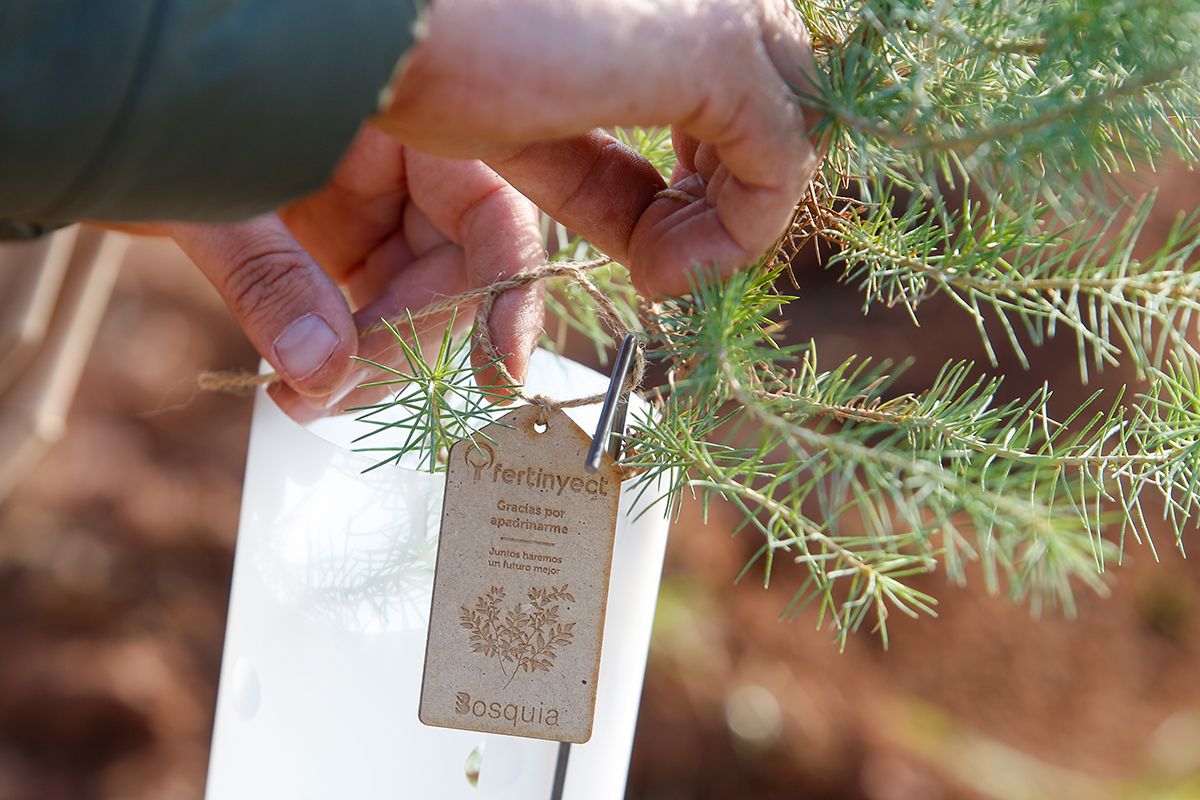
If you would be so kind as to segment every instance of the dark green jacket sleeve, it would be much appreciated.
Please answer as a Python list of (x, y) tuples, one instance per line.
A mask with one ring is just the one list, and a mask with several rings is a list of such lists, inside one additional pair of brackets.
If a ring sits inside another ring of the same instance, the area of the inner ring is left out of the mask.
[(420, 0), (3, 0), (0, 4), (0, 222), (10, 231), (85, 218), (113, 220), (238, 219), (267, 210), (321, 185), (365, 118), (373, 113), (395, 67), (412, 44)]

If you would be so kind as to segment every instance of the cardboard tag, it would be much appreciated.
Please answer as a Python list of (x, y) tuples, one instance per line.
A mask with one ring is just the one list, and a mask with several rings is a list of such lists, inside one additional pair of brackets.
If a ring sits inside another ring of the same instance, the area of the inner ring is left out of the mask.
[(592, 439), (561, 410), (550, 413), (546, 426), (537, 426), (538, 408), (524, 405), (484, 429), (472, 439), (461, 440), (450, 449), (419, 714), (420, 721), (429, 725), (578, 743), (590, 739), (621, 481), (618, 468), (607, 454), (596, 474), (584, 471), (584, 458)]

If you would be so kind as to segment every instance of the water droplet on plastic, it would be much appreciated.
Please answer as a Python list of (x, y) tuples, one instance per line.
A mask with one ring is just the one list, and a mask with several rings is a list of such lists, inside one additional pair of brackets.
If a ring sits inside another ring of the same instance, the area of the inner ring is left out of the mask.
[(479, 779), (481, 768), (484, 747), (484, 743), (480, 742), (468, 755), (465, 764), (465, 773), (467, 781), (473, 788), (478, 788)]

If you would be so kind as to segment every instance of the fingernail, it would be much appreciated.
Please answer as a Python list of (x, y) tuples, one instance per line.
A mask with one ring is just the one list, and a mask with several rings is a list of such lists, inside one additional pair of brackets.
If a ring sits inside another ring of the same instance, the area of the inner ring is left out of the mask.
[(285, 376), (293, 380), (303, 379), (313, 374), (327, 362), (339, 343), (339, 338), (325, 319), (316, 314), (308, 313), (290, 323), (275, 340), (273, 346), (276, 359)]

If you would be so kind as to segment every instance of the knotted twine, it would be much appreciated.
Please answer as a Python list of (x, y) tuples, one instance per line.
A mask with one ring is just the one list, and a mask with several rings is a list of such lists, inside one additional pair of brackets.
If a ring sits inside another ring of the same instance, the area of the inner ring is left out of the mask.
[[(361, 332), (359, 338), (391, 328), (397, 330), (400, 325), (455, 310), (463, 304), (478, 300), (473, 337), (474, 344), (487, 358), (503, 382), (514, 388), (517, 397), (540, 409), (539, 417), (543, 422), (552, 411), (594, 404), (604, 401), (606, 392), (560, 401), (541, 394), (526, 394), (504, 363), (506, 354), (500, 353), (492, 340), (489, 324), (490, 315), (496, 300), (506, 292), (554, 278), (566, 277), (595, 303), (597, 317), (616, 341), (620, 342), (630, 331), (621, 319), (615, 304), (589, 277), (588, 272), (614, 263), (608, 257), (587, 261), (558, 261), (518, 273), (512, 277), (445, 298), (391, 320), (381, 322)], [(202, 372), (197, 379), (197, 388), (202, 391), (240, 393), (281, 382), (281, 377), (275, 372), (257, 374), (244, 371)], [(642, 348), (636, 348), (632, 365), (623, 387), (622, 392), (637, 390), (644, 376), (645, 360)]]

